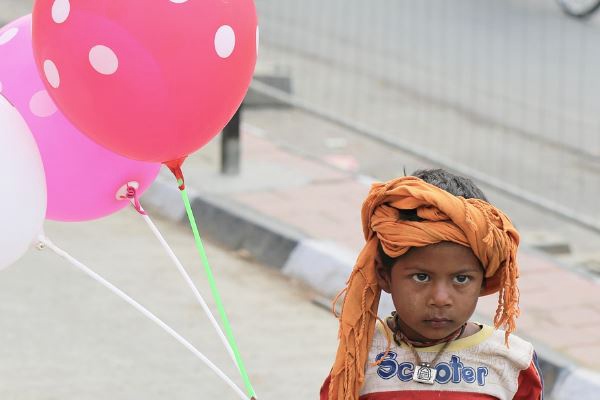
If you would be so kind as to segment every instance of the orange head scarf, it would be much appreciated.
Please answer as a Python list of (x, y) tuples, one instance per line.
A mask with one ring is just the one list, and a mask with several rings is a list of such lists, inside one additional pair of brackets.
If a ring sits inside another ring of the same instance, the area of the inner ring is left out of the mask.
[[(486, 283), (481, 295), (499, 292), (498, 306), (494, 320), (495, 328), (505, 327), (507, 345), (509, 334), (516, 329), (515, 319), (519, 315), (517, 286), (518, 268), (515, 258), (520, 237), (508, 217), (484, 200), (457, 197), (416, 177), (408, 176), (373, 185), (362, 207), (362, 222), (366, 243), (359, 256), (344, 290), (345, 296), (339, 322), (339, 344), (331, 375), (329, 390), (329, 400), (357, 400), (364, 380), (364, 369), (374, 333), (381, 290), (377, 282), (375, 264), (379, 262), (378, 251), (379, 242), (385, 254), (393, 258), (403, 255), (412, 247), (420, 247), (447, 241), (470, 247), (485, 269)], [(399, 218), (400, 210), (415, 210), (422, 221), (406, 221)]]

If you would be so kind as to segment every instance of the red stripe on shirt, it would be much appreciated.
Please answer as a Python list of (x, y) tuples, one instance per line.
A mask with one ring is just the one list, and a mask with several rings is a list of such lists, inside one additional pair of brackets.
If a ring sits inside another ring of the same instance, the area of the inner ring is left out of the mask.
[(424, 391), (414, 391), (394, 391), (373, 393), (361, 396), (359, 400), (442, 400), (497, 400), (496, 397), (485, 394), (466, 392), (440, 391), (422, 390)]
[(528, 368), (520, 372), (518, 379), (518, 388), (512, 400), (543, 400), (543, 383), (542, 378), (535, 363), (535, 356)]
[[(442, 399), (446, 400), (496, 400), (496, 397), (484, 394), (464, 392), (438, 391), (427, 391), (395, 391), (372, 393), (360, 396), (360, 400), (438, 400)], [(331, 377), (329, 375), (321, 387), (320, 394), (320, 400), (328, 400), (328, 394), (330, 381)]]

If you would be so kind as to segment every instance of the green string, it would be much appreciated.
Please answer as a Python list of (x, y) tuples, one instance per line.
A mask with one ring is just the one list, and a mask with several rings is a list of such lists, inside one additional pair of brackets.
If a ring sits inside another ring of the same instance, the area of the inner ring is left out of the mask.
[[(182, 189), (181, 194), (183, 199), (190, 224), (192, 228), (197, 248), (201, 258), (210, 285), (211, 291), (219, 312), (221, 319), (223, 323), (227, 339), (233, 351), (237, 365), (244, 382), (247, 391), (250, 398), (255, 398), (256, 396), (246, 371), (241, 357), (227, 316), (211, 269), (208, 260), (197, 226), (186, 189)], [(180, 185), (183, 183), (178, 181)]]

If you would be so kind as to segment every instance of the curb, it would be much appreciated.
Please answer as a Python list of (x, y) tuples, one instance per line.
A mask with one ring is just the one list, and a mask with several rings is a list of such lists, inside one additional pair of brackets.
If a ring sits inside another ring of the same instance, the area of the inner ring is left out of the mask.
[[(221, 197), (199, 193), (188, 188), (191, 206), (204, 236), (208, 237), (229, 250), (247, 254), (257, 261), (270, 267), (281, 270), (284, 275), (303, 282), (327, 299), (332, 299), (345, 284), (354, 264), (356, 256), (355, 252), (331, 242), (311, 239), (303, 233), (239, 206), (231, 200)], [(596, 400), (600, 391), (600, 374), (578, 367), (551, 349), (526, 337), (524, 338), (533, 343), (543, 375), (545, 386), (545, 396), (553, 400)], [(188, 226), (186, 213), (177, 186), (159, 176), (155, 182), (142, 197), (145, 207), (163, 217), (178, 223), (183, 223)], [(382, 296), (380, 304), (380, 314), (387, 315), (394, 308), (390, 296)], [(490, 319), (480, 317), (483, 322)]]
[(600, 387), (600, 375), (596, 373), (582, 369), (573, 369), (575, 370), (568, 371), (560, 376), (552, 395), (552, 400), (585, 399), (598, 399), (598, 390)]
[[(202, 235), (212, 239), (229, 250), (243, 252), (250, 255), (259, 262), (274, 268), (281, 269), (287, 260), (290, 254), (304, 238), (302, 234), (274, 221), (263, 218), (240, 207), (225, 198), (198, 194), (192, 188), (187, 188), (192, 209)], [(176, 185), (159, 176), (152, 186), (143, 195), (144, 206), (169, 220), (189, 226), (185, 209), (181, 199), (180, 192)]]

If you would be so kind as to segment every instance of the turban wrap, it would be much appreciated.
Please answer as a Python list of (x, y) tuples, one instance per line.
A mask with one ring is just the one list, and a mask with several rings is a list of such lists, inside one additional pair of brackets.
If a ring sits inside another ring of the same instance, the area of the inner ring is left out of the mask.
[[(381, 262), (378, 253), (379, 244), (388, 257), (396, 258), (404, 254), (412, 247), (421, 247), (445, 241), (453, 242), (470, 248), (484, 267), (485, 284), (480, 295), (499, 293), (498, 306), (494, 320), (494, 327), (505, 327), (505, 341), (508, 346), (508, 335), (514, 331), (519, 313), (518, 303), (519, 293), (516, 283), (518, 272), (516, 257), (519, 235), (507, 216), (486, 201), (455, 196), (416, 177), (408, 176), (373, 185), (362, 207), (362, 223), (366, 243), (359, 255), (346, 287), (340, 294), (345, 293), (342, 309), (339, 319), (339, 345), (330, 376), (329, 400), (357, 400), (365, 378), (364, 372), (368, 354), (374, 333), (381, 290), (376, 279), (376, 263)], [(401, 220), (401, 210), (415, 210), (420, 221)]]

